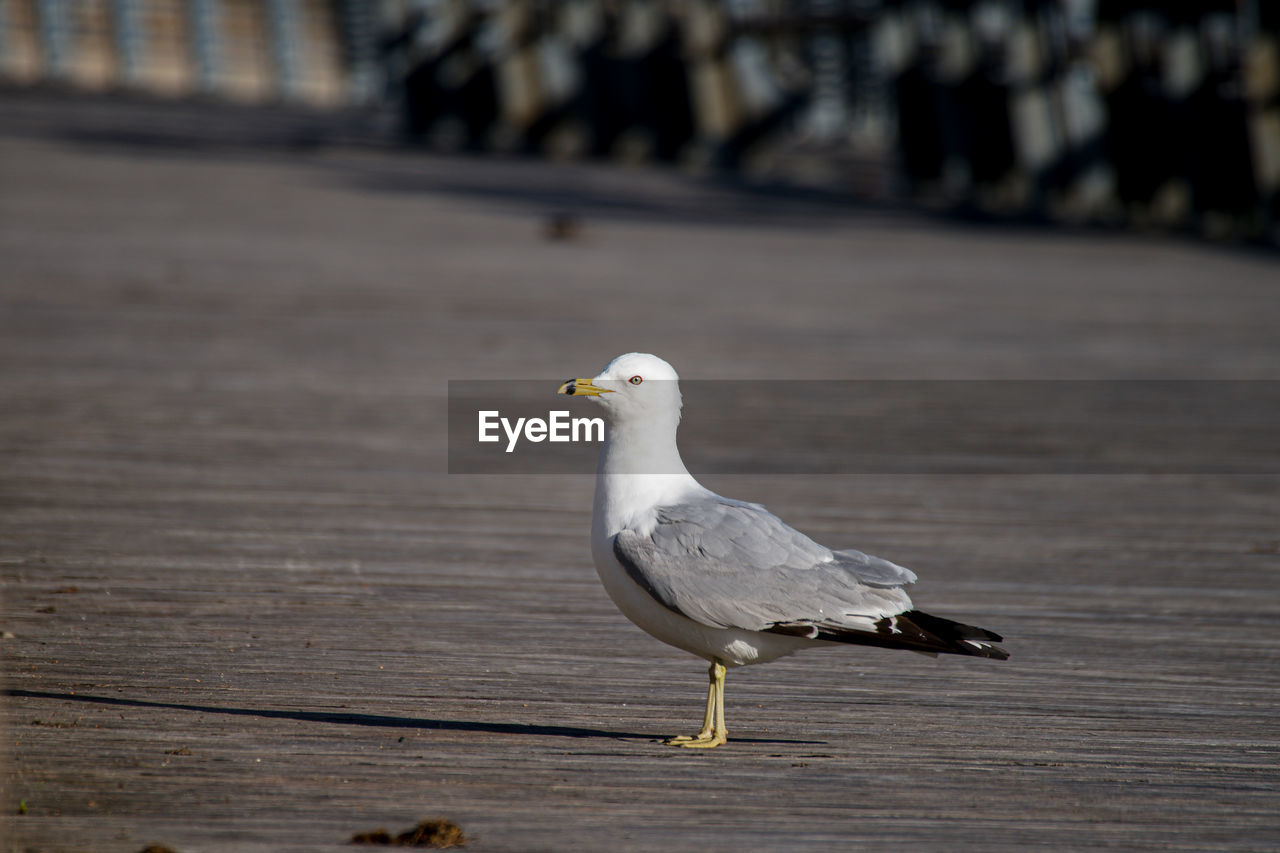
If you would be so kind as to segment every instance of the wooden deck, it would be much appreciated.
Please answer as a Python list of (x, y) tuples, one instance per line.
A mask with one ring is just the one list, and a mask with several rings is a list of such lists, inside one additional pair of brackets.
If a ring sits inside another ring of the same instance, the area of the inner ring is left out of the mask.
[[(198, 146), (84, 132), (88, 114), (51, 105), (34, 121), (0, 126), (0, 571), (3, 587), (5, 850), (134, 851), (158, 841), (180, 851), (343, 851), (351, 834), (441, 815), (458, 822), (480, 851), (1161, 849), (1264, 850), (1280, 844), (1280, 476), (869, 475), (706, 478), (719, 491), (760, 501), (823, 542), (883, 554), (918, 571), (917, 605), (1002, 632), (1014, 657), (1005, 664), (854, 649), (805, 655), (728, 675), (728, 746), (696, 755), (654, 743), (697, 726), (705, 684), (704, 665), (643, 635), (615, 611), (595, 579), (586, 544), (592, 482), (585, 476), (451, 476), (444, 474), (447, 379), (586, 375), (629, 348), (656, 351), (691, 378), (1280, 378), (1280, 267), (1273, 257), (1152, 238), (964, 227), (910, 214), (744, 192), (664, 174), (333, 148)], [(545, 240), (545, 217), (562, 209), (582, 217), (575, 240)]]

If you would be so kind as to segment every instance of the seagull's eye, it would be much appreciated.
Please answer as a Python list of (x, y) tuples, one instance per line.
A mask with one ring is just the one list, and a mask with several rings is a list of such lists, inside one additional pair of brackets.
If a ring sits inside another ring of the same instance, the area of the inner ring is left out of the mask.
[(634, 375), (628, 380), (630, 384), (638, 386), (643, 382), (643, 378), (639, 375)]

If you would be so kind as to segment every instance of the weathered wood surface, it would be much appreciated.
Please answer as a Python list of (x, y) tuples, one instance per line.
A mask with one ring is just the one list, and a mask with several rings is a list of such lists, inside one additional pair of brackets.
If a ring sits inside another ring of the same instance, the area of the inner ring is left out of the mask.
[[(861, 547), (917, 569), (919, 606), (1002, 631), (1014, 658), (1005, 664), (854, 649), (808, 655), (729, 675), (729, 746), (695, 755), (653, 742), (697, 725), (704, 687), (703, 665), (644, 636), (617, 614), (596, 582), (587, 551), (589, 478), (444, 476), (444, 390), (448, 378), (583, 375), (624, 349), (654, 350), (694, 377), (1114, 377), (1279, 378), (1280, 268), (1268, 257), (1155, 240), (959, 228), (899, 213), (820, 209), (800, 200), (770, 200), (661, 175), (357, 151), (148, 148), (74, 134), (80, 114), (53, 104), (34, 122), (0, 129), (0, 572), (4, 585), (4, 831), (8, 850), (133, 851), (154, 840), (181, 850), (341, 850), (351, 833), (441, 815), (458, 821), (481, 851), (948, 849), (1273, 849), (1280, 845), (1280, 478), (1272, 476), (716, 476), (708, 485), (759, 501), (830, 545)], [(569, 205), (584, 217), (580, 240), (545, 242), (541, 217)]]

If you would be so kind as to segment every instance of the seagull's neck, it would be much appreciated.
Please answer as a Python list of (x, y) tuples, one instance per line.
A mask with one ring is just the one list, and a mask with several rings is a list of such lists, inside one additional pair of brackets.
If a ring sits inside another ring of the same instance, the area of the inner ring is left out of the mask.
[(655, 506), (679, 502), (694, 491), (704, 490), (684, 467), (675, 439), (679, 417), (676, 413), (612, 424), (600, 453), (597, 472), (593, 527), (598, 532), (611, 535), (625, 528), (647, 528), (653, 523)]

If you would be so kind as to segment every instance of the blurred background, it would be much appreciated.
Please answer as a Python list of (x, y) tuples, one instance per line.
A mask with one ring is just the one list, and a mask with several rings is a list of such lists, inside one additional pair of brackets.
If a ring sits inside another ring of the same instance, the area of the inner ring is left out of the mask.
[(564, 0), (0, 0), (0, 78), (9, 90), (64, 88), (87, 93), (290, 106), (313, 114), (309, 132), (419, 145), (435, 150), (672, 163), (696, 173), (726, 173), (864, 199), (903, 199), (965, 214), (1174, 230), (1234, 241), (1280, 242), (1280, 4), (1261, 0)]
[[(814, 850), (894, 845), (926, 850), (1025, 851), (1062, 837), (1074, 849), (1244, 850), (1280, 838), (1280, 554), (1275, 401), (1280, 400), (1278, 0), (1246, 2), (337, 2), (333, 0), (0, 0), (0, 766), (0, 837), (25, 850), (345, 851), (353, 833), (448, 815), (485, 851)], [(537, 408), (596, 413), (553, 392), (629, 349), (660, 354), (686, 379), (682, 450), (710, 489), (762, 503), (820, 542), (888, 557), (919, 572), (918, 607), (1005, 633), (1013, 660), (982, 668), (908, 655), (802, 655), (732, 676), (734, 743), (711, 763), (650, 744), (696, 720), (707, 683), (701, 662), (644, 636), (613, 607), (590, 566), (591, 475), (450, 475), (449, 388), (476, 380), (529, 379)], [(975, 466), (840, 466), (876, 436), (978, 460)], [(1167, 380), (1201, 380), (1201, 405), (1145, 409)], [(778, 380), (790, 403), (697, 380)], [(883, 382), (870, 402), (852, 386), (795, 379)], [(1106, 464), (1067, 474), (1080, 447)], [(1041, 442), (1043, 423), (1074, 440)]]

